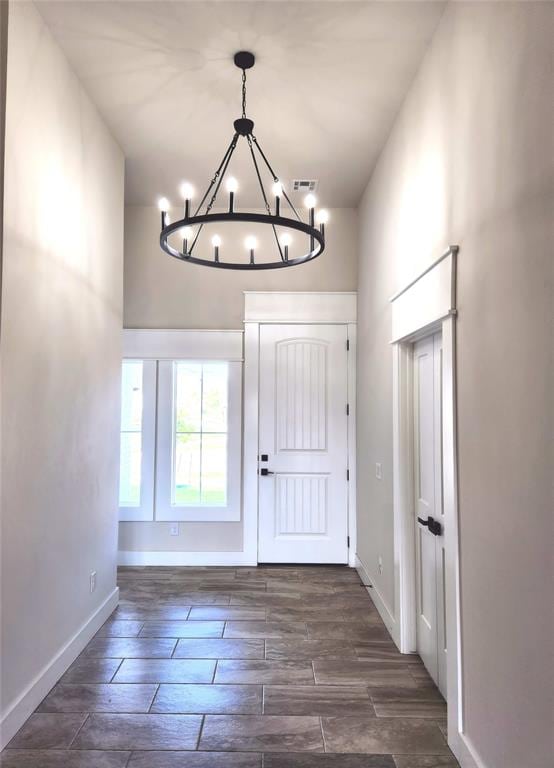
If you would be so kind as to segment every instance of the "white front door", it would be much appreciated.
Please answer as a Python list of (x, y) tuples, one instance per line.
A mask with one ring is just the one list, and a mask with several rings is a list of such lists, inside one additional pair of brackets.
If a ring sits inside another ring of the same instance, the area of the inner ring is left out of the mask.
[(445, 538), (442, 493), (442, 356), (441, 333), (424, 339), (414, 345), (413, 365), (414, 375), (414, 472), (415, 486), (417, 597), (417, 650), (430, 674), (446, 698), (446, 647), (444, 591)]
[(259, 561), (286, 563), (348, 563), (347, 533), (348, 529), (347, 358), (347, 327), (343, 325), (261, 325), (260, 330), (259, 436)]

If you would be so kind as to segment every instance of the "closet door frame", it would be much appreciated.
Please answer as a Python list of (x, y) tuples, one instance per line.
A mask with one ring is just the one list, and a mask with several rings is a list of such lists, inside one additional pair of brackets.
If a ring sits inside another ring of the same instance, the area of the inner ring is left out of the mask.
[(393, 494), (395, 577), (395, 615), (386, 623), (400, 651), (404, 653), (415, 652), (417, 645), (416, 625), (414, 496), (413, 461), (413, 343), (440, 330), (442, 337), (442, 396), (443, 418), (442, 424), (443, 470), (442, 475), (445, 534), (445, 604), (448, 653), (447, 670), (448, 744), (463, 767), (475, 765), (464, 731), (463, 652), (461, 641), (462, 616), (461, 612), (456, 430), (456, 265), (459, 248), (453, 245), (389, 300), (391, 305), (391, 340), (393, 383)]

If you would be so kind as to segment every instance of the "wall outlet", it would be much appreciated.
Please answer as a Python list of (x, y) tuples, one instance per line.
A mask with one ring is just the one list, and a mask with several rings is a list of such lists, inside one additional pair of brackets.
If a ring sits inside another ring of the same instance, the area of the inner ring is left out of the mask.
[(382, 465), (380, 462), (376, 462), (375, 467), (375, 475), (377, 479), (381, 480), (382, 478)]
[(383, 561), (381, 556), (379, 556), (378, 561), (378, 571), (380, 575), (383, 573)]
[(90, 593), (92, 593), (96, 590), (97, 578), (97, 572), (95, 571), (91, 571), (90, 574)]
[(171, 523), (170, 526), (170, 535), (173, 536), (178, 536), (179, 534), (179, 523)]

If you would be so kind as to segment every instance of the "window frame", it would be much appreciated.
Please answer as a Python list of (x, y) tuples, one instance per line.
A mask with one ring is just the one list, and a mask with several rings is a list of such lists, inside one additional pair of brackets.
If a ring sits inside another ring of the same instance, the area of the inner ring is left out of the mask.
[[(206, 359), (174, 358), (176, 359), (158, 361), (156, 460), (155, 505), (155, 520), (162, 521), (218, 522), (237, 521), (241, 520), (242, 416), (242, 363), (237, 361)], [(174, 377), (175, 364), (180, 362), (206, 364), (218, 362), (228, 365), (228, 414), (227, 437), (227, 506), (221, 506), (197, 505), (199, 506), (172, 504), (172, 493), (174, 418), (174, 400), (175, 396)]]
[[(122, 363), (122, 368), (125, 363), (142, 363), (142, 389), (143, 395), (141, 433), (141, 468), (140, 503), (136, 506), (119, 505), (119, 521), (154, 521), (154, 476), (155, 454), (156, 412), (156, 392), (157, 364), (155, 360), (148, 360), (137, 358), (123, 358)], [(120, 447), (121, 445), (121, 421), (120, 423)], [(120, 414), (123, 410), (120, 404)]]

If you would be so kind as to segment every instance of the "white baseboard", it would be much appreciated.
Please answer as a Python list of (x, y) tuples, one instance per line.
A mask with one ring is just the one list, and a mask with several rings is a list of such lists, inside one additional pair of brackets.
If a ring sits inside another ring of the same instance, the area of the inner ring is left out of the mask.
[(459, 763), (462, 768), (487, 768), (485, 763), (478, 753), (470, 739), (466, 734), (457, 732), (452, 739), (449, 734), (448, 744)]
[(0, 721), (0, 751), (9, 742), (55, 684), (77, 657), (117, 606), (119, 599), (119, 588), (116, 587), (108, 597), (36, 676), (16, 700), (8, 706)]
[(118, 565), (137, 566), (255, 566), (258, 562), (245, 552), (206, 552), (160, 551), (118, 551)]
[(393, 613), (388, 604), (375, 585), (375, 581), (357, 555), (356, 558), (355, 566), (367, 590), (395, 644), (400, 648), (399, 627)]

